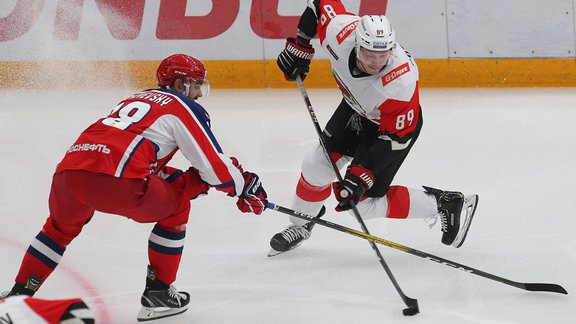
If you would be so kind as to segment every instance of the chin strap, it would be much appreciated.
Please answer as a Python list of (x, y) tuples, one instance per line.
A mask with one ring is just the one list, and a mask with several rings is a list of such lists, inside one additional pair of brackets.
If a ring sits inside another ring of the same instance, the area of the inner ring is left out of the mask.
[(190, 85), (191, 87), (190, 83), (186, 82), (184, 83), (183, 84), (185, 88), (185, 91), (183, 93), (184, 96), (188, 97), (190, 90)]

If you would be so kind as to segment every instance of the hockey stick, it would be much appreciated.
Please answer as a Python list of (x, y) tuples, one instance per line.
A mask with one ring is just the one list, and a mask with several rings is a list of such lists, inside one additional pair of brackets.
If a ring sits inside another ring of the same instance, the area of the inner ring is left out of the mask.
[[(418, 301), (405, 295), (375, 243), (369, 240), (370, 245), (375, 253), (388, 276), (407, 308), (402, 311), (405, 316), (412, 316), (419, 313)], [(312, 106), (308, 95), (301, 78), (298, 74), (296, 80), (301, 94), (304, 100), (318, 136), (319, 140), (327, 159), (329, 160), (339, 182), (342, 183), (343, 179), (336, 164), (329, 155), (326, 145), (322, 136), (322, 132), (314, 110)], [(370, 235), (370, 234), (358, 210), (353, 202), (350, 202), (351, 208), (355, 217), (366, 235)]]
[(567, 295), (568, 293), (563, 287), (557, 284), (545, 283), (523, 283), (510, 280), (449, 260), (409, 247), (378, 237), (338, 224), (308, 215), (303, 214), (287, 208), (268, 202), (267, 208), (304, 220), (317, 224), (348, 234), (358, 237), (404, 252), (456, 269), (499, 282), (528, 291), (547, 292), (558, 293)]

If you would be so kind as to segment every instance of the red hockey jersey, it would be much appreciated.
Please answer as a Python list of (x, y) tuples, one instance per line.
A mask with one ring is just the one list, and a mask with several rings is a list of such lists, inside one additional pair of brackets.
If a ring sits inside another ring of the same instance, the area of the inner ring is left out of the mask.
[(202, 179), (212, 186), (233, 196), (241, 194), (244, 184), (244, 180), (240, 172), (223, 152), (210, 128), (210, 117), (204, 108), (196, 102), (176, 92), (164, 89), (142, 91), (119, 103), (108, 116), (97, 121), (86, 129), (69, 149), (57, 167), (56, 173), (66, 170), (83, 170), (101, 173), (123, 178), (145, 178), (151, 174), (157, 174), (167, 163), (179, 149), (191, 166), (197, 169)]

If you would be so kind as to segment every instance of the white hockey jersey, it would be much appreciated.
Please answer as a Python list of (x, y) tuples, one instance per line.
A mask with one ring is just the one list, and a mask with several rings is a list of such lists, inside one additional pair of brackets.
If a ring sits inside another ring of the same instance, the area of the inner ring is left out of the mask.
[(394, 48), (390, 60), (383, 70), (376, 75), (354, 76), (353, 72), (355, 65), (356, 56), (353, 50), (355, 46), (355, 30), (360, 18), (346, 11), (339, 1), (321, 1), (318, 23), (318, 33), (322, 47), (328, 52), (334, 76), (339, 87), (349, 105), (361, 115), (379, 125), (382, 133), (390, 136), (397, 141), (404, 142), (410, 138), (409, 134), (416, 129), (420, 111), (418, 84), (418, 68), (411, 55), (399, 45)]

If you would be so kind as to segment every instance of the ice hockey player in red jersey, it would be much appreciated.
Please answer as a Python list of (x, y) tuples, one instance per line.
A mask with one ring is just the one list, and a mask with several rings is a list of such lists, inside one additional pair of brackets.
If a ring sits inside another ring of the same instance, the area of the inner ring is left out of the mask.
[[(208, 192), (211, 187), (237, 198), (236, 204), (241, 211), (261, 214), (265, 208), (267, 196), (258, 176), (252, 172), (244, 171), (237, 160), (224, 154), (210, 128), (210, 118), (207, 112), (195, 99), (205, 95), (210, 88), (203, 62), (187, 55), (177, 54), (168, 57), (161, 62), (157, 70), (157, 78), (160, 88), (141, 91), (122, 101), (108, 115), (89, 126), (69, 149), (57, 167), (53, 178), (49, 200), (49, 215), (42, 229), (31, 243), (25, 254), (13, 288), (7, 295), (33, 295), (59, 264), (66, 248), (93, 216), (95, 211), (120, 215), (141, 223), (155, 223), (148, 240), (148, 253), (149, 261), (145, 289), (141, 299), (142, 308), (138, 316), (139, 322), (178, 314), (187, 310), (190, 299), (188, 293), (179, 291), (173, 286), (179, 267), (190, 209), (190, 200)], [(166, 166), (178, 150), (190, 164), (190, 168), (184, 171)]]
[[(322, 215), (323, 204), (333, 191), (338, 202), (336, 211), (347, 211), (355, 204), (364, 219), (382, 217), (403, 219), (408, 218), (441, 218), (442, 243), (460, 248), (465, 239), (477, 204), (477, 195), (464, 196), (461, 192), (445, 191), (424, 186), (424, 191), (391, 184), (396, 174), (418, 137), (423, 124), (418, 85), (418, 68), (413, 58), (396, 40), (394, 30), (385, 15), (369, 15), (360, 17), (347, 11), (340, 0), (308, 0), (308, 4), (299, 21), (296, 38), (288, 38), (285, 49), (278, 55), (277, 63), (287, 80), (294, 81), (298, 75), (303, 80), (306, 76), (315, 51), (309, 41), (318, 34), (321, 46), (327, 51), (335, 80), (344, 97), (325, 127), (322, 134), (329, 156), (339, 168), (347, 167), (342, 183), (335, 182), (336, 176), (322, 146), (318, 145), (305, 156), (291, 209), (310, 215)], [(293, 249), (309, 238), (313, 224), (292, 217), (290, 226), (272, 237), (270, 256)]]
[(0, 323), (13, 324), (94, 324), (95, 320), (94, 315), (88, 306), (80, 299), (76, 298), (72, 299), (50, 300), (36, 298), (24, 295), (20, 296), (12, 296), (0, 300)]

